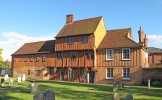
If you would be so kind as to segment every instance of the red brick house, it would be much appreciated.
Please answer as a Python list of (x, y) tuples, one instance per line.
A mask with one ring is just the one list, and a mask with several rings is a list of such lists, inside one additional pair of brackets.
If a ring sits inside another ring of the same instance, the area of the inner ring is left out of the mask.
[(82, 20), (74, 21), (74, 15), (66, 15), (66, 23), (57, 35), (55, 40), (42, 41), (30, 43), (25, 44), (12, 55), (12, 69), (14, 77), (19, 76), (23, 74), (26, 74), (28, 78), (44, 80), (52, 80), (71, 81), (75, 82), (96, 83), (112, 83), (120, 80), (121, 81), (126, 84), (141, 84), (142, 80), (142, 68), (148, 67), (147, 39), (141, 27), (138, 33), (139, 35), (139, 43), (133, 42), (131, 28), (119, 29), (110, 30), (106, 30), (106, 27), (104, 23), (104, 18), (102, 17), (91, 18)]

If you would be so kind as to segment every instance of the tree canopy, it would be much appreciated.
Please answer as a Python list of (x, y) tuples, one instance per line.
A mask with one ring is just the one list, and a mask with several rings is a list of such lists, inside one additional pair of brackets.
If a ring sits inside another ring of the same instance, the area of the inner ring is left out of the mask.
[(4, 61), (3, 60), (2, 53), (3, 49), (1, 47), (0, 50), (0, 62)]

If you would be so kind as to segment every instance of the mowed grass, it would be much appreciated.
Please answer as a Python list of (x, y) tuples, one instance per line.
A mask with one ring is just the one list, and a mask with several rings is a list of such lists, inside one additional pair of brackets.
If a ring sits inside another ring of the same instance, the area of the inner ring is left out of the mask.
[[(70, 83), (62, 82), (44, 81), (39, 81), (35, 82), (38, 83), (39, 90), (44, 91), (45, 91), (48, 89), (53, 90), (56, 94), (56, 100), (111, 100), (113, 92), (112, 91), (112, 85), (106, 84), (95, 85), (91, 84), (86, 84)], [(0, 88), (0, 100), (32, 100), (33, 98), (34, 93), (31, 93), (30, 86), (31, 82), (30, 81), (26, 81), (21, 83), (16, 83), (16, 82), (11, 86), (8, 85), (9, 84), (4, 84), (6, 85), (3, 89), (3, 87)], [(162, 87), (156, 88), (158, 87), (151, 87), (151, 89), (149, 92), (146, 86), (125, 86), (122, 90), (118, 91), (119, 94), (122, 100), (124, 100), (125, 96), (130, 92), (133, 94), (134, 100), (162, 100)]]

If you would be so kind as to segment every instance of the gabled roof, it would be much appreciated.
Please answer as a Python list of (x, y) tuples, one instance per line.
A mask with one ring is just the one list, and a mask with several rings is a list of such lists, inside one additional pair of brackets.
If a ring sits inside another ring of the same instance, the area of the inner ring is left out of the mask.
[(65, 24), (58, 34), (57, 33), (56, 38), (61, 37), (72, 36), (79, 35), (90, 34), (94, 33), (98, 25), (101, 20), (102, 17), (98, 17), (94, 18), (91, 18), (77, 21), (73, 21), (75, 22), (69, 24)]
[(162, 53), (162, 49), (154, 47), (148, 47), (148, 53)]
[(50, 53), (54, 52), (55, 42), (55, 40), (49, 40), (47, 41), (43, 41), (28, 43), (26, 43), (21, 47), (13, 54), (11, 55), (18, 55), (25, 54), (29, 54), (44, 53)]
[(106, 34), (99, 47), (100, 48), (120, 48), (135, 47), (141, 47), (141, 45), (140, 45), (134, 41), (130, 38), (128, 38), (128, 34), (131, 34), (131, 28), (127, 28), (123, 29), (118, 29), (112, 30), (108, 30)]

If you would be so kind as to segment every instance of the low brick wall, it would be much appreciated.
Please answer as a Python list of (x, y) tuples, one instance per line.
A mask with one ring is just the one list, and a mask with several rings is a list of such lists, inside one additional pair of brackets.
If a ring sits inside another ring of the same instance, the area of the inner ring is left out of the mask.
[(147, 81), (149, 79), (158, 79), (162, 80), (162, 68), (143, 68), (142, 71), (142, 79), (143, 81)]

